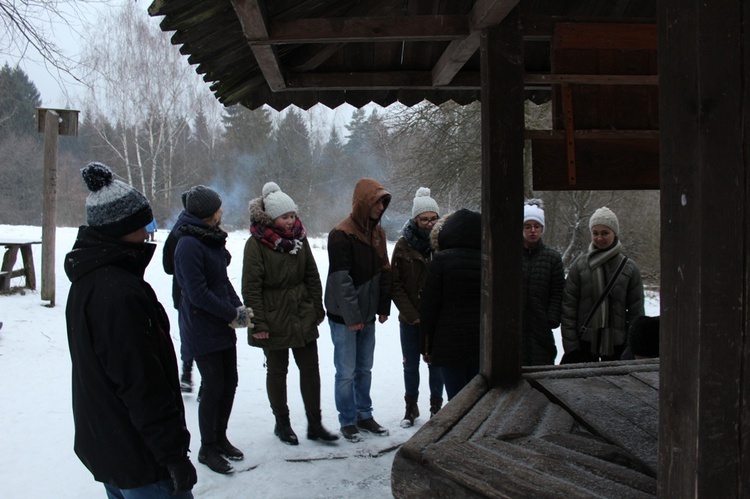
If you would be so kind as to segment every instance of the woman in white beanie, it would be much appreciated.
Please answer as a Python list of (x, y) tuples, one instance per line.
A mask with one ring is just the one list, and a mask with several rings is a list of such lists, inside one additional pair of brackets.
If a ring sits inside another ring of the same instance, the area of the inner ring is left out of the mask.
[[(420, 317), (419, 312), (422, 290), (427, 277), (427, 269), (432, 257), (433, 250), (430, 244), (430, 234), (439, 217), (439, 209), (428, 188), (420, 186), (413, 201), (412, 216), (403, 227), (402, 235), (397, 242), (392, 257), (392, 299), (399, 311), (400, 336), (403, 360), (406, 411), (400, 426), (405, 427), (413, 426), (415, 419), (419, 416), (418, 401), (420, 377)], [(439, 370), (428, 365), (429, 373), (430, 399), (430, 414), (434, 415), (442, 406), (443, 382)]]
[[(569, 270), (563, 302), (562, 332), (565, 354), (561, 363), (567, 363), (618, 360), (625, 348), (629, 326), (638, 317), (644, 315), (644, 298), (642, 278), (638, 267), (634, 261), (623, 254), (623, 248), (618, 236), (620, 230), (618, 218), (609, 208), (603, 207), (596, 210), (590, 219), (591, 242), (587, 252), (576, 259)], [(595, 306), (607, 289), (614, 276), (614, 281), (609, 292), (599, 306)]]
[(557, 251), (541, 242), (545, 224), (545, 214), (540, 199), (531, 199), (524, 206), (523, 235), (523, 311), (522, 364), (526, 366), (554, 364), (557, 353), (553, 331), (560, 324), (565, 283), (564, 271), (561, 256)]
[(251, 236), (245, 246), (242, 277), (242, 293), (245, 304), (253, 308), (255, 328), (248, 331), (248, 341), (251, 346), (262, 348), (266, 357), (267, 374), (266, 381), (267, 394), (276, 421), (274, 433), (283, 442), (290, 445), (298, 445), (298, 438), (291, 426), (287, 397), (287, 377), (290, 348), (300, 372), (300, 388), (308, 422), (307, 438), (311, 440), (336, 441), (339, 436), (331, 433), (322, 426), (320, 396), (320, 379), (317, 348), (318, 326), (325, 317), (322, 301), (322, 287), (317, 266), (294, 201), (273, 182), (264, 184), (261, 196), (249, 202)]

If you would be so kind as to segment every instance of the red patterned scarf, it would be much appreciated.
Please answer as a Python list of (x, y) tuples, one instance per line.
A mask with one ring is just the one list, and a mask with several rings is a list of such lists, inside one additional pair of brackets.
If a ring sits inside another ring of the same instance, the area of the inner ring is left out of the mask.
[(295, 255), (303, 245), (302, 241), (306, 238), (306, 232), (299, 218), (297, 218), (291, 231), (287, 232), (280, 228), (267, 225), (257, 222), (251, 224), (250, 231), (252, 236), (258, 238), (261, 243), (276, 251)]

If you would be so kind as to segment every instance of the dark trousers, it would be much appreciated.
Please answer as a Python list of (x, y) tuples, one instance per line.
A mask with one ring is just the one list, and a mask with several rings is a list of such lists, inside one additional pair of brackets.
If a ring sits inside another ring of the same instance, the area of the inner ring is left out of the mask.
[[(420, 375), (420, 340), (419, 325), (411, 325), (400, 321), (400, 336), (403, 361), (403, 365), (405, 392), (405, 396), (411, 397), (417, 400), (419, 395)], [(443, 381), (439, 368), (428, 365), (430, 396), (432, 398), (443, 398)]]
[(195, 358), (202, 380), (202, 393), (199, 408), (199, 424), (202, 444), (214, 444), (225, 436), (238, 382), (236, 345), (228, 349)]
[[(320, 422), (320, 378), (318, 360), (317, 342), (314, 340), (303, 347), (291, 348), (297, 366), (300, 372), (300, 389), (307, 416), (309, 421)], [(267, 392), (272, 411), (277, 420), (285, 421), (289, 419), (289, 409), (287, 403), (287, 379), (289, 360), (289, 349), (279, 349), (275, 350), (265, 349), (267, 372), (266, 384)]]
[(447, 395), (449, 401), (463, 389), (479, 372), (479, 364), (469, 367), (447, 367), (441, 366), (440, 368)]

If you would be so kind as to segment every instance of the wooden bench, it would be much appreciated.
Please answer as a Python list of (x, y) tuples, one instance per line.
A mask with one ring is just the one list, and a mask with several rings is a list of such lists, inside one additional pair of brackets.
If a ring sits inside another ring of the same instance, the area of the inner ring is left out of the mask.
[[(16, 277), (25, 277), (24, 287), (32, 290), (36, 289), (35, 267), (34, 267), (32, 247), (33, 244), (41, 244), (41, 240), (28, 240), (0, 237), (0, 246), (5, 246), (6, 250), (3, 259), (2, 266), (0, 269), (0, 292), (7, 292), (10, 288), (11, 280)], [(16, 262), (19, 249), (20, 250), (23, 263), (23, 268), (12, 270)]]

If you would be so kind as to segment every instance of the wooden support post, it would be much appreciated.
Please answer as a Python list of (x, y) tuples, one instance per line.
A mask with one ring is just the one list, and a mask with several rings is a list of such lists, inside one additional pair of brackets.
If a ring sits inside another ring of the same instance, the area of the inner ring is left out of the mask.
[(750, 497), (750, 322), (750, 228), (750, 65), (746, 64), (750, 48), (750, 3), (737, 0), (658, 0), (659, 46), (661, 173), (661, 261), (669, 264), (662, 267), (661, 298), (661, 343), (658, 488), (660, 497)]
[(481, 317), (481, 372), (488, 380), (490, 386), (511, 385), (520, 380), (521, 366), (521, 306), (524, 118), (524, 89), (520, 31), (518, 25), (518, 6), (500, 24), (483, 30), (480, 43), (481, 67), (482, 175), (483, 270)]
[(56, 200), (57, 162), (59, 127), (60, 116), (54, 110), (47, 110), (45, 117), (45, 125), (43, 185), (42, 262), (42, 280), (41, 299), (50, 301), (50, 306), (55, 306), (55, 266), (56, 220)]
[(45, 133), (44, 152), (43, 191), (42, 255), (42, 280), (41, 299), (50, 301), (49, 306), (55, 306), (55, 254), (56, 232), (56, 195), (58, 139), (59, 135), (77, 136), (78, 124), (78, 110), (37, 108), (36, 120), (38, 133)]

